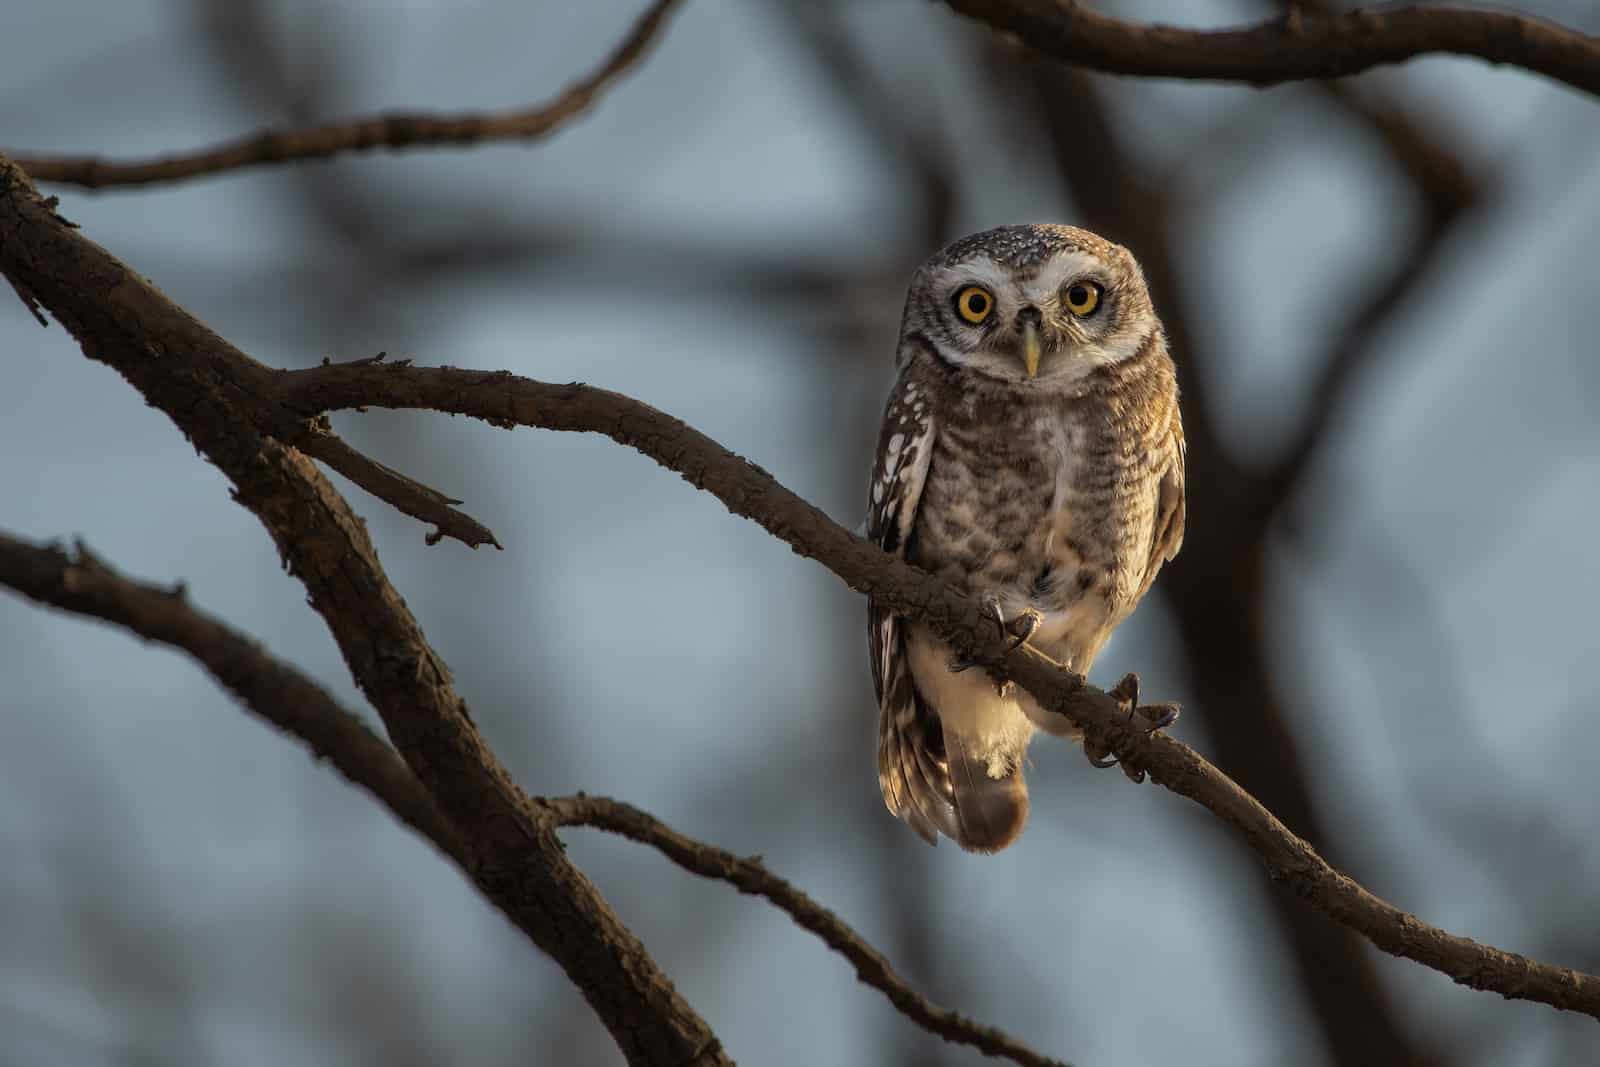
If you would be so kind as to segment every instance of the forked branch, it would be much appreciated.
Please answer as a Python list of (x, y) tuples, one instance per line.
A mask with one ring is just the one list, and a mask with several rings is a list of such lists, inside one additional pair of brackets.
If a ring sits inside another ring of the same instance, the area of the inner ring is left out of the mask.
[(1545, 964), (1446, 932), (1394, 907), (1340, 872), (1232, 780), (1189, 747), (1165, 735), (1145, 737), (1126, 731), (1124, 709), (1111, 697), (1027, 646), (1014, 652), (968, 598), (847, 531), (757, 467), (677, 419), (632, 398), (579, 384), (548, 384), (510, 374), (362, 361), (280, 373), (278, 400), (301, 414), (362, 406), (432, 410), (477, 417), (498, 426), (512, 424), (556, 430), (601, 433), (634, 448), (721, 500), (734, 513), (754, 520), (803, 556), (816, 559), (858, 592), (869, 593), (898, 613), (926, 620), (968, 658), (1024, 685), (1049, 707), (1073, 720), (1090, 740), (1169, 789), (1200, 804), (1241, 833), (1275, 879), (1337, 921), (1362, 934), (1383, 951), (1424, 964), (1469, 987), (1600, 1017), (1600, 977)]
[[(235, 499), (260, 520), (335, 638), (354, 679), (382, 717), (392, 741), (459, 835), (473, 880), (483, 894), (567, 972), (631, 1064), (709, 1067), (731, 1063), (715, 1035), (567, 855), (543, 812), (522, 793), (478, 731), (446, 668), (385, 573), (361, 521), (312, 460), (263, 429), (281, 414), (270, 398), (271, 372), (214, 333), (57, 215), (18, 167), (0, 157), (0, 269), (27, 299), (46, 309), (74, 335), (86, 355), (117, 370), (230, 479)], [(304, 420), (284, 420), (298, 434)]]
[[(0, 532), (0, 584), (44, 604), (115, 623), (138, 635), (187, 652), (259, 718), (300, 739), (354, 784), (368, 791), (406, 823), (470, 873), (468, 856), (455, 830), (396, 751), (314, 681), (229, 626), (192, 606), (183, 587), (165, 588), (124, 578), (80, 544), (70, 553), (57, 546), (36, 545)], [(933, 1004), (908, 984), (887, 959), (846, 922), (761, 864), (685, 836), (644, 811), (618, 800), (583, 795), (559, 798), (531, 798), (551, 825), (599, 828), (655, 848), (675, 864), (700, 877), (727, 882), (741, 892), (765, 898), (851, 963), (861, 982), (881, 992), (907, 1018), (933, 1035), (1027, 1067), (1065, 1067), (1058, 1061), (1044, 1057), (1000, 1031)]]

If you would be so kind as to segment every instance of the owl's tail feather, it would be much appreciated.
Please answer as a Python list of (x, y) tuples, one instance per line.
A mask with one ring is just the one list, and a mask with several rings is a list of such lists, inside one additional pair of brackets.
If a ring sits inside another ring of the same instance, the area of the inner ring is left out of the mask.
[(1021, 834), (1029, 814), (1029, 798), (1020, 763), (1001, 778), (992, 777), (985, 762), (975, 757), (959, 734), (945, 730), (944, 741), (958, 825), (957, 843), (965, 850), (990, 853), (1003, 849)]
[(901, 673), (889, 690), (891, 698), (881, 709), (878, 759), (880, 784), (887, 807), (930, 844), (936, 844), (939, 833), (958, 840), (959, 828), (942, 742), (940, 722), (915, 692), (908, 674)]

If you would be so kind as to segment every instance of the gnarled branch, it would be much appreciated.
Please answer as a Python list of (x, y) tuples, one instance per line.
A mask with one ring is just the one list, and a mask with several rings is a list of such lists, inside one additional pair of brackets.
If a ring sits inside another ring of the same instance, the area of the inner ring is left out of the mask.
[(1034, 51), (1091, 69), (1113, 74), (1243, 82), (1263, 87), (1298, 80), (1341, 77), (1431, 54), (1453, 54), (1518, 66), (1593, 94), (1600, 94), (1600, 40), (1533, 17), (1492, 11), (1445, 7), (1398, 7), (1358, 9), (1333, 13), (1301, 10), (1245, 28), (1206, 31), (1132, 22), (1096, 13), (1070, 0), (944, 0), (953, 10), (1020, 38)]
[(554, 99), (535, 108), (498, 112), (445, 115), (394, 113), (281, 129), (270, 129), (199, 151), (142, 160), (116, 161), (93, 156), (13, 157), (35, 180), (72, 184), (92, 189), (169, 182), (268, 164), (329, 158), (347, 152), (457, 146), (509, 140), (532, 141), (549, 135), (593, 105), (602, 92), (642, 58), (680, 0), (655, 0), (612, 54), (595, 70), (564, 90)]
[(477, 417), (498, 426), (513, 424), (557, 430), (602, 433), (641, 452), (722, 501), (734, 513), (754, 520), (805, 557), (816, 559), (858, 592), (869, 593), (895, 611), (930, 622), (963, 656), (1021, 684), (1053, 710), (1072, 719), (1095, 745), (1117, 752), (1124, 763), (1199, 804), (1239, 831), (1275, 880), (1388, 953), (1422, 963), (1470, 987), (1600, 1017), (1600, 978), (1493, 948), (1429, 925), (1383, 900), (1337, 870), (1236, 783), (1187, 746), (1163, 734), (1145, 737), (1127, 732), (1125, 709), (1107, 694), (1027, 646), (1012, 652), (970, 599), (840, 527), (765, 472), (679, 420), (628, 396), (583, 385), (542, 383), (511, 374), (361, 361), (279, 373), (279, 400), (302, 414), (362, 406), (434, 410)]
[[(78, 543), (73, 554), (55, 546), (34, 545), (0, 531), (0, 584), (42, 603), (118, 624), (134, 633), (187, 652), (259, 718), (302, 740), (354, 784), (370, 792), (402, 820), (466, 870), (470, 860), (453, 827), (397, 752), (309, 677), (276, 658), (251, 639), (189, 604), (183, 587), (165, 588), (125, 578)], [(760, 864), (683, 835), (642, 810), (614, 799), (582, 796), (533, 799), (552, 825), (601, 828), (653, 847), (682, 868), (701, 877), (725, 881), (742, 892), (763, 897), (852, 963), (861, 982), (882, 992), (912, 1022), (936, 1036), (1027, 1067), (1065, 1067), (1060, 1062), (1038, 1054), (1001, 1031), (934, 1005), (907, 983), (884, 956), (838, 916)]]
[(258, 516), (335, 637), (352, 675), (384, 720), (391, 739), (460, 835), (473, 879), (485, 896), (565, 970), (633, 1065), (723, 1065), (731, 1063), (711, 1030), (568, 857), (545, 816), (518, 788), (477, 730), (443, 663), (388, 579), (359, 518), (309, 458), (258, 428), (274, 415), (267, 386), (273, 373), (218, 336), (53, 212), (20, 168), (0, 156), (0, 271), (66, 327), (90, 357), (111, 366), (176, 423), (194, 445), (232, 481), (235, 499)]

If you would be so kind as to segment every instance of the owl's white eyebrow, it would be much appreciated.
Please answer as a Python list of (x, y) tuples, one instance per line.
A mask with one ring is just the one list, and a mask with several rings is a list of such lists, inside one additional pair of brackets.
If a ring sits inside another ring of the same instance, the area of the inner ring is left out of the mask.
[(1106, 278), (1106, 263), (1101, 258), (1086, 251), (1074, 250), (1061, 253), (1045, 262), (1025, 281), (1019, 279), (1017, 271), (985, 257), (943, 268), (935, 278), (936, 284), (953, 290), (965, 284), (979, 284), (985, 286), (1000, 300), (1010, 304), (1009, 296), (1020, 292), (1028, 302), (1042, 303), (1053, 299), (1058, 287), (1068, 282), (1090, 277), (1104, 285)]
[(943, 269), (936, 280), (942, 288), (954, 288), (969, 284), (980, 284), (998, 297), (1014, 285), (1015, 279), (1013, 273), (990, 260), (982, 259)]

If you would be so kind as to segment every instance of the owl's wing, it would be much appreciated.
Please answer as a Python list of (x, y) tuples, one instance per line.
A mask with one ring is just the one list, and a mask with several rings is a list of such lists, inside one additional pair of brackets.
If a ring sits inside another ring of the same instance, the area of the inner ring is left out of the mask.
[[(878, 756), (880, 784), (887, 807), (932, 845), (940, 831), (955, 839), (958, 829), (940, 721), (918, 694), (909, 668), (905, 622), (868, 597), (868, 630), (873, 677), (880, 711)], [(911, 376), (903, 372), (890, 395), (880, 434), (871, 484), (866, 536), (888, 552), (904, 557), (914, 530), (922, 490), (928, 476), (937, 430), (931, 397), (920, 390)]]
[(1152, 548), (1141, 589), (1141, 595), (1148, 590), (1164, 563), (1175, 558), (1182, 546), (1186, 520), (1185, 475), (1186, 444), (1181, 424), (1175, 416), (1170, 443), (1173, 458), (1158, 485)]

